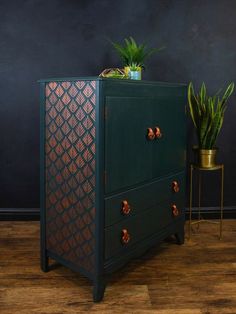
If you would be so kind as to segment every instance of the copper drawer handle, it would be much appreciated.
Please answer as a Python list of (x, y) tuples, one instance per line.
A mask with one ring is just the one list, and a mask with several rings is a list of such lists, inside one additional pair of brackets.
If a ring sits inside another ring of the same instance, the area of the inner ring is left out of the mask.
[(150, 140), (154, 140), (155, 138), (155, 134), (152, 128), (148, 128), (147, 131), (147, 138)]
[(122, 203), (122, 212), (124, 215), (128, 215), (130, 213), (131, 209), (131, 208), (127, 200), (123, 200)]
[(180, 189), (179, 186), (178, 182), (177, 181), (173, 181), (172, 184), (172, 190), (176, 193), (178, 193)]
[(155, 127), (154, 129), (154, 133), (156, 138), (161, 138), (162, 136), (162, 135), (161, 131), (159, 127)]
[(123, 244), (127, 244), (130, 240), (130, 234), (129, 234), (127, 229), (123, 229), (122, 232), (122, 236), (121, 240)]
[(174, 203), (172, 206), (172, 213), (175, 217), (179, 215), (179, 211), (176, 205)]

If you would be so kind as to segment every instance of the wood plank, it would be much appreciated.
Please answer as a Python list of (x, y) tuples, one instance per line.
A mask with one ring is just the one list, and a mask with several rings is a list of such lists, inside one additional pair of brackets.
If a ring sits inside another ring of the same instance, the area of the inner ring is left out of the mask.
[(158, 247), (151, 249), (143, 256), (130, 262), (123, 268), (112, 275), (108, 284), (103, 302), (96, 304), (92, 302), (92, 285), (88, 279), (61, 266), (47, 273), (41, 272), (39, 264), (39, 222), (0, 222), (0, 314), (7, 314), (51, 313), (55, 314), (70, 313), (136, 313), (144, 314), (148, 313), (169, 314), (197, 314), (201, 313), (216, 314), (228, 314), (236, 313), (236, 220), (226, 220), (224, 224), (223, 240), (218, 240), (218, 231), (217, 226), (209, 224), (202, 225), (199, 230), (195, 229), (191, 241), (186, 240), (183, 246), (176, 245), (174, 238), (170, 237)]

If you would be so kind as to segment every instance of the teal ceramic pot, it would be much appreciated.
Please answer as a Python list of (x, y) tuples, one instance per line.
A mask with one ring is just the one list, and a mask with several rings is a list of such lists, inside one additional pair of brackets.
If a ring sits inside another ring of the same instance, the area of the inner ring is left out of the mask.
[(124, 72), (127, 78), (128, 77), (129, 79), (136, 80), (141, 80), (141, 78), (142, 68), (140, 67), (136, 67), (138, 68), (134, 71), (130, 69), (132, 68), (129, 66), (125, 66), (124, 68)]
[(129, 75), (130, 79), (135, 80), (141, 80), (141, 70), (139, 71), (134, 71), (130, 70), (129, 73)]

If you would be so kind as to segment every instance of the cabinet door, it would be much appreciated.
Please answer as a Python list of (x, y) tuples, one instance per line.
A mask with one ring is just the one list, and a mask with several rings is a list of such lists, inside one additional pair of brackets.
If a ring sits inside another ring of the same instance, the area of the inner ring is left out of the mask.
[(182, 97), (172, 97), (170, 96), (166, 98), (157, 99), (153, 100), (153, 125), (159, 127), (161, 131), (161, 137), (156, 139), (153, 144), (153, 178), (159, 177), (166, 174), (173, 172), (182, 170), (185, 166), (186, 142), (186, 126), (185, 103), (185, 99)]
[(146, 136), (147, 134), (147, 128), (152, 126), (152, 109), (153, 105), (150, 99), (137, 97), (107, 97), (105, 101), (105, 109), (106, 113), (105, 118), (105, 160), (106, 182), (106, 193), (110, 193), (125, 188), (152, 178), (152, 151), (153, 141), (148, 141)]

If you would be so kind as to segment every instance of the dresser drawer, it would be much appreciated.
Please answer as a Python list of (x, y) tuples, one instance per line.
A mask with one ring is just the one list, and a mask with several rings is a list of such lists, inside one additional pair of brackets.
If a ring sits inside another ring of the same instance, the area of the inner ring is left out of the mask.
[(108, 259), (118, 254), (124, 253), (139, 242), (147, 237), (152, 235), (160, 230), (164, 227), (174, 222), (183, 214), (184, 206), (184, 201), (178, 197), (178, 199), (174, 204), (171, 200), (167, 200), (155, 206), (132, 217), (129, 217), (126, 221), (122, 221), (116, 224), (105, 229), (105, 259)]
[(149, 209), (167, 199), (175, 200), (177, 196), (184, 198), (185, 184), (185, 173), (182, 172), (175, 175), (138, 187), (105, 199), (105, 227), (109, 226), (120, 221), (126, 221), (130, 217), (135, 215), (142, 211)]

